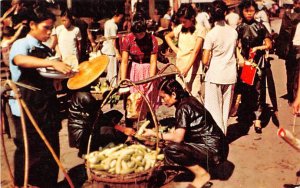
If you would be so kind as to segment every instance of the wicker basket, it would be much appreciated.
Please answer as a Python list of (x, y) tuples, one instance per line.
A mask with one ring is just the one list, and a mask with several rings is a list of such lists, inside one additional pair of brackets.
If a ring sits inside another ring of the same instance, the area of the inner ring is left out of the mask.
[[(137, 173), (132, 173), (124, 175), (121, 175), (111, 174), (105, 171), (94, 170), (89, 168), (87, 164), (87, 171), (89, 178), (92, 182), (93, 186), (99, 187), (104, 186), (104, 187), (109, 186), (107, 187), (121, 188), (130, 187), (143, 188), (147, 187), (148, 183), (148, 181), (150, 178), (154, 170), (161, 165), (162, 165), (162, 162), (160, 162), (156, 161), (156, 165), (153, 167), (145, 171)], [(142, 96), (146, 102), (152, 115), (157, 132), (158, 130), (157, 117), (151, 108), (150, 104), (146, 97), (145, 97), (143, 93), (141, 93)], [(158, 144), (159, 140), (160, 139), (156, 138), (156, 149), (158, 152)], [(109, 93), (104, 101), (109, 97), (113, 93)], [(132, 81), (126, 80), (130, 83)], [(88, 152), (86, 153), (89, 153), (89, 149)]]
[[(125, 175), (119, 175), (111, 174), (105, 171), (99, 171), (90, 169), (87, 164), (87, 171), (90, 181), (92, 185), (91, 187), (103, 187), (124, 188), (143, 188), (148, 187), (149, 181), (155, 170), (163, 166), (163, 161), (156, 161), (156, 165), (153, 167), (143, 172), (127, 174)], [(151, 113), (156, 130), (157, 135), (156, 140), (157, 141), (151, 145), (158, 151), (159, 147), (158, 128), (158, 123), (156, 115), (151, 107), (149, 102), (143, 93), (138, 90), (135, 83), (127, 79), (120, 82), (118, 87), (125, 83), (131, 83), (138, 91), (142, 96), (148, 107)], [(160, 76), (160, 77), (173, 75), (178, 74), (179, 70), (175, 65), (170, 63), (160, 70), (158, 74), (162, 74), (167, 68), (171, 66), (175, 66), (177, 72)], [(174, 178), (177, 173), (172, 172), (170, 177), (166, 179), (165, 183), (170, 182)], [(113, 90), (111, 90), (104, 100), (101, 108), (104, 106), (108, 98), (113, 94)], [(90, 136), (87, 154), (89, 154), (89, 150), (91, 138), (91, 134)], [(159, 76), (155, 79), (160, 78)], [(182, 76), (178, 75), (182, 78), (183, 80)]]
[(93, 170), (91, 168), (91, 175), (92, 181), (94, 185), (99, 185), (111, 187), (116, 188), (123, 188), (127, 187), (144, 188), (148, 186), (148, 181), (152, 175), (153, 171), (161, 165), (162, 165), (162, 162), (157, 162), (156, 166), (145, 171), (137, 173), (133, 173), (124, 175), (119, 175), (111, 174), (107, 172), (103, 171)]

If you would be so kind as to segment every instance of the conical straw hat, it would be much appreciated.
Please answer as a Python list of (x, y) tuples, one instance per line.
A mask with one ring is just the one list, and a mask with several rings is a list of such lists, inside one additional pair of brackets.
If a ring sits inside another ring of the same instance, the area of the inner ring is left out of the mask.
[(105, 70), (109, 62), (109, 60), (108, 56), (104, 55), (99, 56), (91, 60), (87, 61), (84, 62), (79, 65), (79, 72), (69, 79), (67, 83), (67, 87), (72, 90), (74, 90), (82, 88), (88, 85), (97, 79)]

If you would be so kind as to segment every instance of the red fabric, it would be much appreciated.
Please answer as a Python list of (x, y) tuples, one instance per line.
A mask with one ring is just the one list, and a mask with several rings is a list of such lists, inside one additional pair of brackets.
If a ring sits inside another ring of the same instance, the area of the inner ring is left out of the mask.
[(130, 53), (129, 54), (132, 60), (136, 62), (143, 63), (149, 63), (151, 54), (156, 54), (158, 51), (158, 44), (157, 40), (154, 36), (150, 34), (146, 34), (146, 35), (143, 39), (137, 40), (133, 33), (129, 33), (124, 39), (122, 43), (122, 51), (126, 51)]
[(246, 65), (246, 63), (243, 67), (241, 75), (241, 78), (242, 82), (243, 82), (249, 85), (253, 85), (255, 76), (256, 74), (257, 68), (252, 66), (253, 65)]

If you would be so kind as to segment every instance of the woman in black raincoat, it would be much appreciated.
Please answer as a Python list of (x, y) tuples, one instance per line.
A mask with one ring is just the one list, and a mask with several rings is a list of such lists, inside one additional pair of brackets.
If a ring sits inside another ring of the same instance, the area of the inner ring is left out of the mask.
[[(166, 106), (170, 107), (174, 105), (176, 109), (175, 117), (176, 119), (175, 131), (166, 133), (159, 134), (159, 138), (169, 142), (164, 149), (165, 159), (167, 163), (171, 165), (174, 164), (186, 167), (189, 170), (195, 175), (192, 186), (201, 187), (207, 183), (210, 179), (210, 175), (206, 170), (212, 167), (215, 167), (223, 162), (227, 159), (228, 151), (228, 144), (222, 131), (214, 121), (211, 115), (197, 99), (186, 92), (178, 82), (173, 79), (166, 79), (160, 83), (159, 96), (163, 99)], [(150, 129), (146, 129), (143, 136), (156, 136), (155, 130)]]
[(246, 121), (253, 119), (253, 114), (255, 117), (254, 126), (256, 133), (262, 133), (261, 122), (261, 115), (265, 101), (266, 70), (265, 51), (272, 48), (272, 44), (269, 33), (263, 24), (258, 22), (253, 18), (258, 9), (257, 5), (254, 0), (244, 0), (239, 6), (240, 11), (240, 15), (242, 19), (242, 23), (237, 27), (238, 37), (238, 44), (237, 55), (239, 66), (243, 67), (246, 60), (253, 59), (253, 62), (257, 65), (257, 70), (254, 79), (253, 85), (249, 85), (244, 83), (240, 80), (237, 85), (238, 91), (242, 95), (240, 108), (239, 111), (239, 118), (243, 119), (244, 117)]

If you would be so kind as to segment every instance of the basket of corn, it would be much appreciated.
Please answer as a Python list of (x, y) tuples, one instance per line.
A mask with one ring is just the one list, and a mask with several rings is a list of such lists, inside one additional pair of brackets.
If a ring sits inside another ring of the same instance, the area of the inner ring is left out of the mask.
[[(158, 127), (157, 118), (148, 100), (143, 93), (140, 92), (145, 102), (148, 107), (152, 117), (155, 127), (157, 133), (156, 140), (156, 148), (153, 150), (141, 144), (134, 144), (130, 145), (124, 144), (115, 145), (113, 144), (109, 144), (103, 148), (99, 148), (99, 151), (89, 152), (91, 138), (91, 134), (89, 141), (87, 155), (85, 156), (88, 175), (90, 180), (95, 184), (101, 183), (110, 187), (147, 187), (147, 183), (151, 176), (153, 171), (162, 164), (162, 161), (165, 155), (160, 154), (160, 150), (158, 146), (159, 141), (158, 136)], [(139, 128), (137, 132), (133, 137), (140, 137), (146, 127), (150, 122), (146, 121)], [(106, 98), (101, 106), (102, 107), (110, 96), (113, 95), (111, 91), (106, 97)], [(120, 84), (127, 80), (123, 80)], [(126, 81), (131, 82), (130, 79)], [(136, 87), (133, 82), (134, 87)]]
[(100, 151), (95, 151), (90, 153), (85, 156), (87, 166), (90, 170), (92, 179), (98, 182), (101, 182), (105, 184), (139, 184), (147, 182), (151, 175), (153, 170), (161, 164), (160, 162), (164, 159), (164, 154), (159, 154), (160, 150), (153, 150), (141, 144), (131, 144), (133, 145), (120, 144), (118, 145), (110, 144), (104, 148), (100, 148)]

